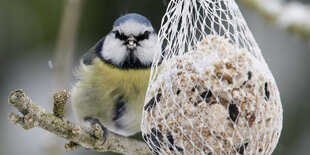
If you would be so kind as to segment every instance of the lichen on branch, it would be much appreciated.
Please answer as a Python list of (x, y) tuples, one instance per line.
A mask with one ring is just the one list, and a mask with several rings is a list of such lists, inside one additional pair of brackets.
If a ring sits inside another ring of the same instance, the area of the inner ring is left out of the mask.
[(70, 141), (69, 143), (65, 144), (65, 149), (70, 150), (75, 149), (79, 145), (83, 147), (92, 149), (100, 152), (109, 151), (125, 154), (151, 154), (146, 144), (140, 141), (125, 137), (109, 132), (108, 136), (105, 142), (104, 141), (103, 136), (97, 136), (102, 135), (92, 129), (88, 129), (80, 126), (65, 119), (61, 110), (69, 97), (69, 93), (66, 91), (62, 91), (55, 93), (54, 97), (55, 101), (54, 103), (57, 104), (61, 101), (60, 107), (56, 108), (58, 111), (52, 114), (43, 108), (37, 105), (27, 96), (23, 90), (19, 89), (18, 90), (12, 91), (9, 97), (9, 101), (10, 105), (14, 106), (23, 116), (22, 117), (17, 114), (13, 113), (9, 113), (8, 118), (16, 124), (20, 124), (23, 128), (27, 130), (35, 127), (39, 127), (55, 134)]

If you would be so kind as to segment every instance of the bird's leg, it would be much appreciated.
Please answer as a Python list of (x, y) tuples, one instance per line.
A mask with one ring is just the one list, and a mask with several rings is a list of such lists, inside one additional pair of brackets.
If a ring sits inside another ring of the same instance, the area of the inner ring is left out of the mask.
[[(83, 119), (85, 120), (84, 121), (91, 123), (91, 126), (94, 132), (94, 135), (98, 137), (102, 136), (103, 138), (103, 142), (104, 144), (106, 140), (108, 135), (108, 130), (98, 119), (94, 118), (87, 117)], [(101, 132), (99, 128), (99, 126), (101, 128)], [(102, 133), (103, 131), (103, 135)]]

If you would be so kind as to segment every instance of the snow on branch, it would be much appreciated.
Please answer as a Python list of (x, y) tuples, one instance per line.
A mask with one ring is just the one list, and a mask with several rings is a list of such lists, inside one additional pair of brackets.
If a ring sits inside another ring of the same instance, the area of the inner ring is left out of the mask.
[(143, 142), (125, 137), (109, 132), (106, 140), (104, 143), (103, 136), (103, 132), (100, 127), (96, 123), (91, 129), (87, 129), (77, 125), (67, 120), (63, 116), (63, 108), (66, 102), (70, 95), (67, 91), (60, 91), (54, 94), (54, 112), (53, 114), (49, 112), (41, 107), (37, 105), (27, 96), (23, 90), (19, 89), (19, 90), (12, 91), (9, 97), (9, 101), (10, 105), (14, 106), (18, 111), (22, 113), (22, 117), (17, 114), (13, 113), (9, 113), (9, 119), (16, 124), (20, 124), (23, 128), (27, 130), (35, 127), (39, 127), (55, 134), (70, 141), (69, 143), (65, 144), (65, 150), (71, 150), (77, 148), (79, 145), (83, 147), (92, 149), (100, 152), (109, 151), (125, 154), (151, 154), (146, 144)]
[(310, 37), (310, 19), (309, 21), (310, 13), (310, 4), (302, 4), (304, 3), (294, 1), (290, 2), (286, 2), (282, 0), (237, 0), (240, 2), (246, 4), (273, 21), (276, 25), (280, 27), (285, 28), (302, 36), (309, 37)]

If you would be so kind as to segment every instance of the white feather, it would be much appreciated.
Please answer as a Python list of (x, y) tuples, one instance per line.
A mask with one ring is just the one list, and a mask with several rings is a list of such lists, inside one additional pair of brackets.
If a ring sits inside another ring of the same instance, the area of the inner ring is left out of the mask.
[(148, 64), (153, 61), (153, 59), (156, 51), (157, 52), (158, 50), (156, 45), (157, 41), (157, 37), (156, 34), (150, 34), (149, 39), (144, 40), (140, 42), (140, 45), (142, 46), (137, 47), (137, 52), (136, 50), (135, 56), (140, 60), (142, 64)]
[[(116, 64), (121, 65), (125, 62), (124, 61), (128, 55), (127, 48), (123, 41), (115, 37), (115, 33), (110, 33), (105, 39), (102, 49), (101, 53), (102, 57), (106, 59), (111, 61)], [(139, 42), (140, 46), (138, 46), (136, 51), (134, 52), (134, 56), (135, 56), (139, 59), (141, 63), (145, 65), (149, 65), (153, 60), (155, 52), (156, 52), (157, 36), (155, 33), (150, 33), (148, 39), (143, 40)], [(154, 31), (153, 27), (147, 26), (143, 24), (137, 23), (137, 22), (133, 20), (129, 20), (125, 22), (116, 27), (114, 27), (112, 31), (119, 31), (125, 35), (127, 35), (127, 36), (131, 34), (137, 36), (142, 34), (146, 31), (152, 32)]]
[(132, 34), (136, 36), (145, 32), (145, 31), (149, 31), (151, 32), (155, 30), (151, 27), (149, 27), (145, 25), (135, 22), (137, 21), (131, 20), (129, 20), (123, 23), (118, 26), (114, 27), (112, 31), (116, 31), (117, 30), (124, 33), (125, 35), (129, 35)]
[(126, 51), (126, 47), (127, 46), (123, 45), (123, 41), (120, 40), (115, 38), (115, 35), (112, 33), (106, 37), (106, 38), (103, 44), (102, 53), (101, 51), (102, 57), (103, 57), (107, 60), (111, 60), (113, 62), (118, 64), (122, 64), (124, 60), (124, 59), (128, 54)]

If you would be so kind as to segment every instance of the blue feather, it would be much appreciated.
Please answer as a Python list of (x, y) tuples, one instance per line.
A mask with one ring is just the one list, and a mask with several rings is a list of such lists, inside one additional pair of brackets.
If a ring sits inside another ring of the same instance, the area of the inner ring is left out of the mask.
[(137, 22), (145, 25), (146, 26), (152, 26), (150, 21), (145, 17), (139, 14), (135, 13), (130, 13), (128, 14), (127, 14), (118, 18), (114, 23), (113, 27), (119, 26), (121, 24), (129, 20), (133, 20)]

